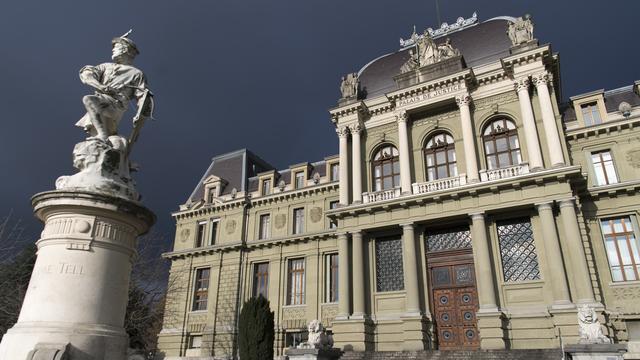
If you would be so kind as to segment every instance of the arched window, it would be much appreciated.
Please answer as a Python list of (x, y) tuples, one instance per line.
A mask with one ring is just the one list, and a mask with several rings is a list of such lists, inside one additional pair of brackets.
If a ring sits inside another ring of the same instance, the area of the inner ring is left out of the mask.
[(400, 185), (400, 170), (398, 149), (391, 145), (383, 145), (375, 154), (372, 162), (373, 174), (374, 191), (386, 190)]
[(483, 133), (483, 139), (487, 165), (489, 170), (517, 165), (522, 162), (519, 142), (516, 128), (513, 122), (505, 118), (500, 118), (493, 121), (487, 125)]
[(427, 177), (429, 181), (457, 176), (458, 175), (456, 162), (455, 147), (453, 137), (446, 133), (439, 133), (432, 136), (426, 144), (424, 149), (425, 155)]

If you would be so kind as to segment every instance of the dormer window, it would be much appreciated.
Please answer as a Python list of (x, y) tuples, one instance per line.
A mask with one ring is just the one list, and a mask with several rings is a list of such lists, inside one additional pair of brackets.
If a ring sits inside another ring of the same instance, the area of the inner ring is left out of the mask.
[(217, 187), (213, 187), (209, 189), (207, 201), (209, 203), (213, 203), (217, 193)]
[(271, 179), (265, 179), (263, 180), (262, 181), (262, 190), (261, 195), (265, 196), (271, 194), (272, 185), (271, 183)]
[(204, 199), (208, 204), (212, 204), (216, 202), (219, 202), (218, 198), (220, 197), (222, 189), (227, 183), (225, 180), (218, 177), (214, 175), (211, 175), (203, 182), (204, 186)]
[(295, 173), (295, 187), (296, 189), (300, 189), (304, 187), (305, 179), (305, 175), (304, 171), (300, 171)]
[(602, 119), (599, 110), (597, 102), (592, 102), (586, 103), (580, 105), (582, 114), (584, 120), (585, 126), (590, 126), (600, 124), (602, 123)]

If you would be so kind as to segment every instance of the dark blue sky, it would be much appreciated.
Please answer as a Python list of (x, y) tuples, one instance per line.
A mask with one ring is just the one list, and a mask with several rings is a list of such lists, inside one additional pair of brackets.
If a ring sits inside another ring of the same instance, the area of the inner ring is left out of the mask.
[[(398, 38), (409, 36), (414, 23), (419, 30), (437, 26), (434, 1), (307, 0), (118, 1), (3, 1), (0, 5), (0, 33), (2, 52), (0, 59), (0, 218), (13, 210), (15, 216), (24, 220), (29, 234), (36, 240), (42, 226), (31, 216), (30, 197), (37, 192), (51, 190), (58, 175), (72, 174), (71, 152), (75, 143), (83, 139), (83, 132), (72, 125), (84, 114), (80, 97), (92, 91), (78, 81), (78, 70), (84, 65), (108, 61), (110, 54), (110, 39), (134, 28), (133, 38), (142, 52), (135, 64), (145, 72), (157, 101), (156, 121), (147, 124), (132, 157), (143, 167), (136, 177), (146, 205), (158, 215), (157, 231), (173, 238), (173, 224), (169, 214), (185, 201), (214, 155), (246, 147), (281, 169), (303, 161), (315, 161), (337, 152), (337, 139), (326, 110), (336, 104), (340, 75), (357, 70), (373, 58), (398, 49)], [(551, 43), (554, 51), (560, 52), (564, 98), (599, 88), (609, 89), (628, 85), (640, 78), (637, 20), (640, 1), (586, 1), (440, 0), (442, 20), (451, 23), (459, 16), (468, 17), (476, 10), (481, 21), (497, 16), (531, 13), (536, 24), (534, 35), (543, 43)], [(130, 132), (130, 121), (126, 117), (121, 124), (121, 132)]]

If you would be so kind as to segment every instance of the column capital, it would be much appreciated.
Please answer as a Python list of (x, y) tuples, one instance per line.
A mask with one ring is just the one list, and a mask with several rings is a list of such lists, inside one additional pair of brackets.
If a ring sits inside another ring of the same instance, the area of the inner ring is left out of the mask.
[(455, 98), (456, 103), (458, 107), (467, 106), (468, 106), (471, 104), (472, 100), (471, 96), (467, 93), (465, 93), (463, 94), (457, 95)]
[(538, 210), (538, 211), (543, 210), (551, 210), (553, 205), (553, 201), (550, 201), (546, 202), (536, 203), (535, 205)]
[(405, 122), (407, 122), (409, 118), (408, 114), (406, 110), (400, 110), (395, 112), (396, 121), (400, 123), (401, 122), (407, 123)]
[(530, 81), (528, 76), (524, 77), (518, 78), (514, 80), (514, 88), (517, 92), (524, 91), (528, 91), (528, 89), (530, 85)]
[(355, 236), (360, 236), (360, 238), (363, 234), (363, 231), (361, 230), (352, 230), (354, 231), (350, 231), (350, 235), (351, 233), (352, 237)]
[(401, 223), (400, 226), (404, 229), (402, 230), (407, 229), (414, 229), (415, 227), (415, 223), (411, 222), (409, 223)]
[(348, 136), (349, 132), (349, 127), (347, 126), (340, 126), (336, 128), (336, 133), (337, 133), (339, 138), (346, 137)]
[(540, 87), (540, 86), (549, 84), (552, 80), (552, 76), (547, 71), (543, 71), (532, 75), (532, 80), (536, 87)]
[(343, 239), (347, 238), (348, 234), (347, 232), (339, 232), (341, 233), (336, 233), (336, 234), (339, 239)]
[(363, 128), (361, 124), (360, 123), (356, 123), (354, 124), (348, 126), (348, 127), (351, 134), (358, 134), (362, 132)]
[(574, 207), (575, 203), (575, 198), (573, 197), (570, 198), (562, 199), (558, 201), (561, 208), (566, 207)]
[(484, 220), (485, 216), (485, 213), (483, 212), (478, 212), (476, 213), (470, 213), (469, 216), (470, 216), (472, 220)]

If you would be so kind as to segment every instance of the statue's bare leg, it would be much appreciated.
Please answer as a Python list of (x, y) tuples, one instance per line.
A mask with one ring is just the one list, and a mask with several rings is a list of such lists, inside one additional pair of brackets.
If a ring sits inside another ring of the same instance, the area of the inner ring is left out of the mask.
[(91, 138), (98, 138), (103, 140), (107, 139), (109, 135), (107, 131), (106, 127), (101, 118), (100, 114), (103, 107), (102, 101), (96, 96), (92, 95), (88, 95), (83, 97), (83, 103), (89, 115), (92, 124), (96, 131), (96, 136)]

